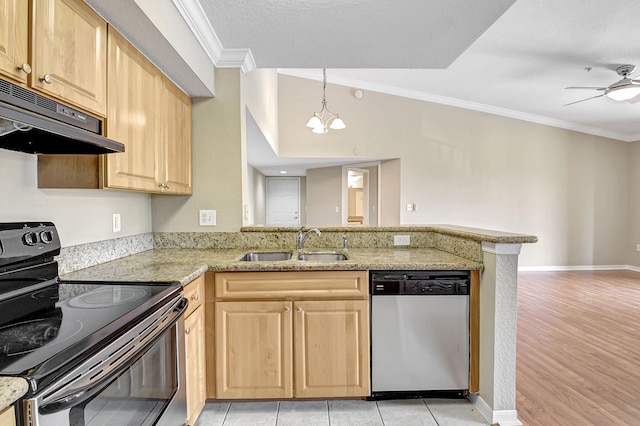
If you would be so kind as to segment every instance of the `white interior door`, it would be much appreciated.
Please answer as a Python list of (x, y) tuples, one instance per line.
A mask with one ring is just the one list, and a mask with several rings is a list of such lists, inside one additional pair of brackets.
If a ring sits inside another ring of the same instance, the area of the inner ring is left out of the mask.
[(266, 199), (267, 209), (266, 226), (291, 226), (300, 227), (300, 178), (266, 178)]

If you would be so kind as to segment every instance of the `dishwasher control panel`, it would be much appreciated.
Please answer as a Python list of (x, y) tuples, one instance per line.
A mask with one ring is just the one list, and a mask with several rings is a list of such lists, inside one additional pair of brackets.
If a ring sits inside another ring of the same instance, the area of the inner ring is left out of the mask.
[(376, 271), (370, 273), (371, 283), (371, 295), (469, 295), (470, 271)]

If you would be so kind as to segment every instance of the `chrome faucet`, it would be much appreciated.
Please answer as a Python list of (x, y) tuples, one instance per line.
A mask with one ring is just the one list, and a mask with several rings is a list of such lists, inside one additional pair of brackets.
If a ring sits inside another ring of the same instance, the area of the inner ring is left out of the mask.
[(343, 235), (342, 238), (343, 246), (342, 250), (345, 252), (348, 251), (348, 244), (347, 235)]
[(302, 228), (300, 228), (297, 234), (296, 239), (296, 248), (298, 251), (302, 251), (304, 243), (311, 233), (314, 232), (317, 236), (321, 236), (321, 232), (318, 228), (313, 228), (309, 230), (305, 233), (303, 234)]

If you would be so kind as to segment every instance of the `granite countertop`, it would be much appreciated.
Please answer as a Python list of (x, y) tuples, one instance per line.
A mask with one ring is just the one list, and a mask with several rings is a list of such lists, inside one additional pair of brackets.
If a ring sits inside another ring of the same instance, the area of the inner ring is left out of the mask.
[(9, 377), (0, 377), (0, 410), (1, 410), (12, 404), (26, 393), (28, 389), (28, 385), (27, 381), (21, 378)]
[[(303, 261), (297, 260), (246, 262), (238, 260), (246, 253), (255, 250), (239, 249), (154, 249), (62, 275), (62, 280), (83, 281), (123, 281), (146, 282), (178, 282), (185, 284), (208, 271), (266, 271), (311, 270), (385, 270), (389, 269), (424, 270), (447, 270), (466, 269), (475, 270), (483, 268), (483, 264), (439, 250), (431, 248), (397, 249), (366, 249), (354, 248), (347, 251), (348, 260), (332, 262)], [(281, 251), (264, 249), (254, 251)], [(320, 251), (324, 249), (308, 249)]]

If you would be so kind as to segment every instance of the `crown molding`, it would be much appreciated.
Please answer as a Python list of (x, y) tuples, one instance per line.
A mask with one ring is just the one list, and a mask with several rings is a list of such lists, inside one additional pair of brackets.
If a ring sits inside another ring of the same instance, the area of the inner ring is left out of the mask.
[[(346, 86), (413, 99), (467, 109), (525, 121), (602, 137), (628, 142), (640, 141), (640, 134), (630, 134), (606, 130), (599, 128), (588, 126), (551, 118), (483, 104), (449, 97), (441, 96), (413, 90), (406, 89), (338, 76), (326, 80), (331, 83)], [(278, 73), (298, 77), (321, 81), (313, 70), (296, 70), (278, 69)]]
[(245, 74), (256, 67), (252, 52), (248, 49), (224, 49), (219, 39), (200, 4), (198, 0), (171, 0), (213, 63), (216, 68), (240, 68)]

